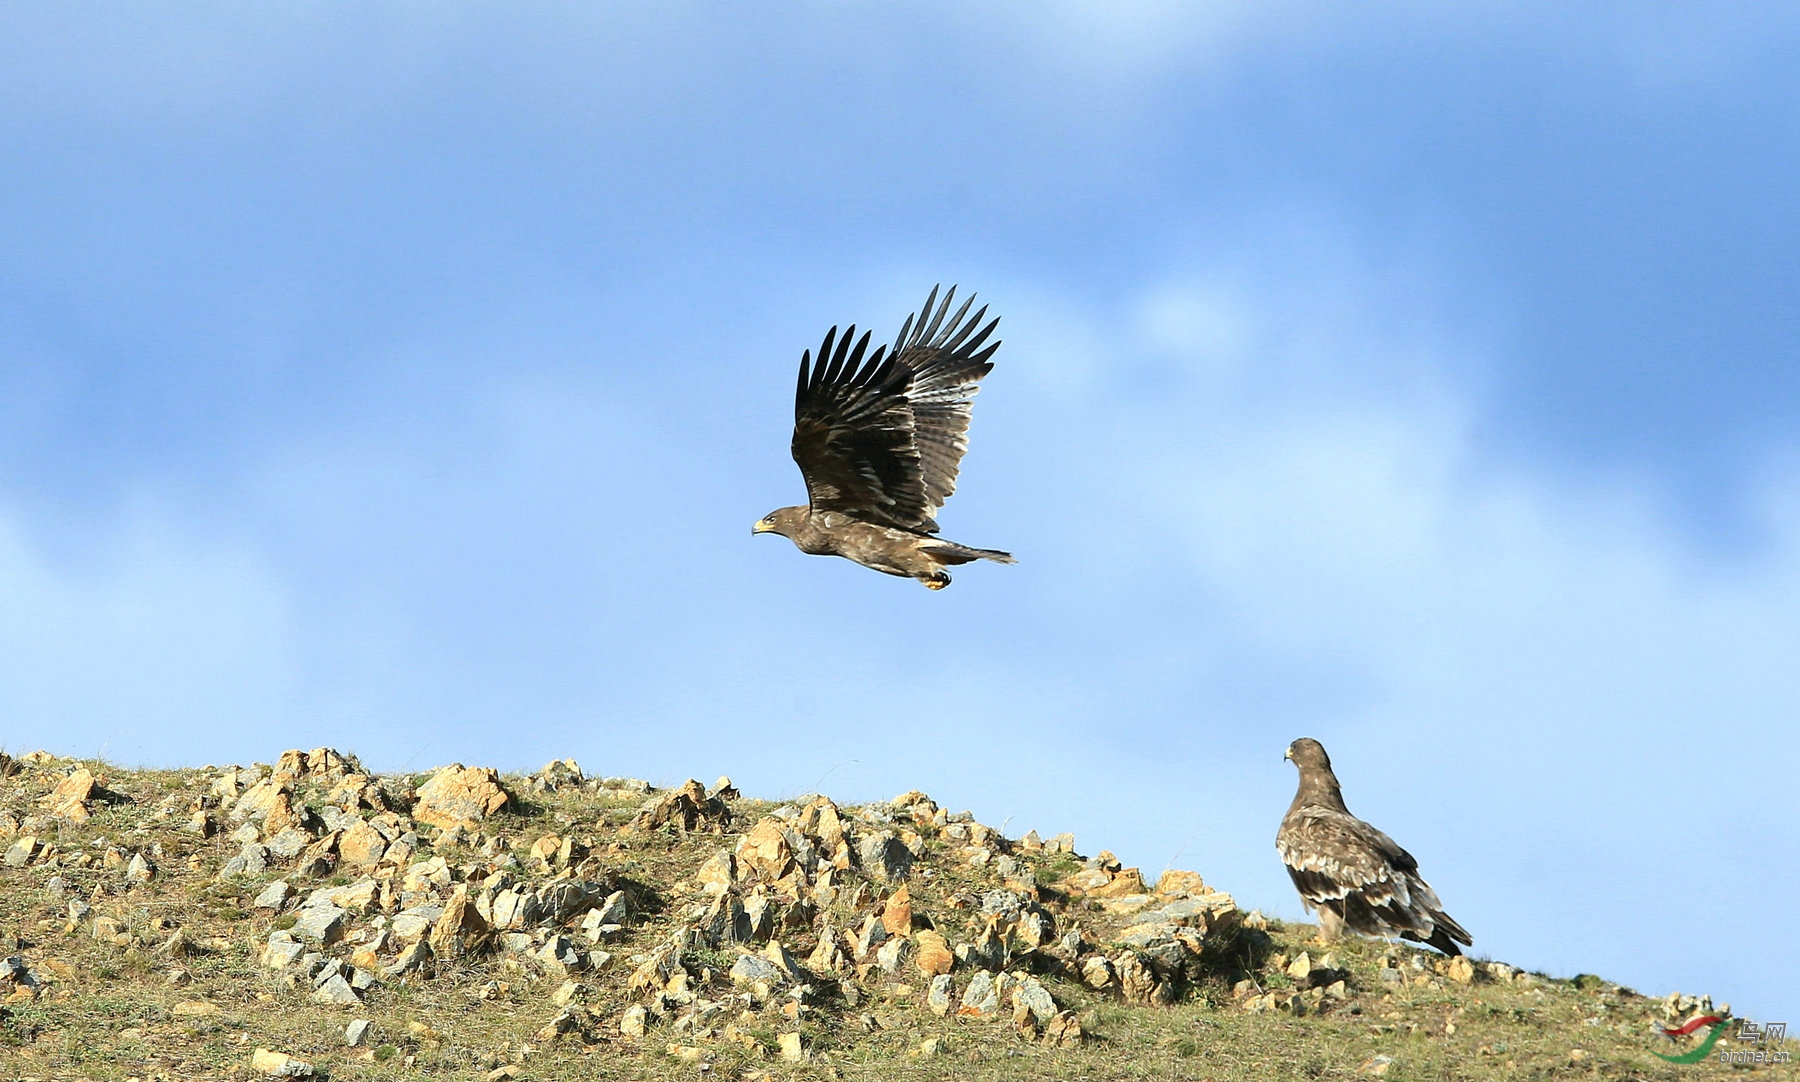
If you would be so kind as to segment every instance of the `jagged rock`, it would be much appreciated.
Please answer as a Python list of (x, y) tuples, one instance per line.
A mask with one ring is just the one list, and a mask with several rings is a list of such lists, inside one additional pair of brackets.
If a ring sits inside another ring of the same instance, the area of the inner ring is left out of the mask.
[(271, 933), (266, 946), (260, 957), (260, 963), (263, 967), (271, 969), (283, 969), (293, 964), (303, 954), (304, 946), (287, 931), (276, 931)]
[(1137, 1005), (1166, 1005), (1173, 1002), (1175, 989), (1170, 982), (1160, 977), (1133, 952), (1127, 951), (1112, 959), (1112, 967), (1125, 1002)]
[(573, 944), (566, 936), (557, 935), (549, 938), (543, 946), (532, 955), (551, 976), (565, 977), (570, 973), (578, 971), (586, 965), (586, 956), (575, 948)]
[(1027, 1009), (1039, 1025), (1047, 1025), (1057, 1017), (1058, 1009), (1050, 994), (1035, 977), (1025, 976), (1013, 991), (1012, 995), (1015, 1005)]
[(16, 839), (6, 852), (3, 861), (6, 867), (21, 867), (29, 864), (41, 850), (41, 844), (36, 836), (26, 835)]
[(345, 1029), (345, 1044), (350, 1047), (359, 1047), (363, 1046), (372, 1027), (372, 1022), (367, 1019), (357, 1019), (350, 1022)]
[(1082, 967), (1081, 975), (1083, 983), (1094, 990), (1102, 990), (1114, 985), (1115, 975), (1111, 961), (1103, 957), (1096, 955), (1088, 958)]
[(559, 1007), (565, 1007), (586, 994), (585, 986), (574, 980), (570, 979), (564, 981), (551, 997), (553, 1004)]
[(649, 1020), (648, 1010), (640, 1005), (633, 1005), (625, 1010), (620, 1021), (620, 1031), (622, 1035), (631, 1038), (641, 1038), (645, 1035)]
[(885, 973), (892, 975), (897, 974), (911, 946), (911, 940), (895, 937), (885, 942), (877, 951), (875, 957), (877, 965)]
[(1065, 1048), (1079, 1047), (1085, 1036), (1074, 1011), (1062, 1011), (1044, 1027), (1043, 1038), (1046, 1043)]
[(858, 846), (857, 852), (862, 867), (871, 877), (886, 882), (903, 880), (909, 873), (914, 859), (910, 850), (891, 831), (880, 831), (866, 835)]
[(513, 889), (504, 889), (494, 896), (488, 908), (492, 926), (496, 929), (515, 929), (531, 927), (537, 923), (541, 914), (541, 908), (537, 897), (533, 894), (523, 894)]
[(218, 876), (221, 880), (240, 875), (258, 875), (267, 869), (269, 850), (265, 846), (253, 843), (245, 846), (239, 854), (231, 858), (222, 866)]
[(588, 1020), (587, 1010), (579, 1006), (570, 1006), (563, 1009), (548, 1023), (537, 1032), (537, 1036), (540, 1041), (551, 1041), (570, 1034), (579, 1032), (585, 1028)]
[(763, 948), (762, 956), (776, 967), (784, 979), (791, 981), (800, 981), (805, 975), (788, 950), (780, 942), (772, 941)]
[(531, 787), (538, 792), (555, 791), (569, 787), (579, 787), (584, 781), (583, 774), (576, 760), (572, 758), (550, 761), (535, 775), (531, 778)]
[(802, 1041), (802, 1035), (798, 1032), (791, 1031), (778, 1034), (777, 1040), (779, 1051), (783, 1059), (792, 1062), (801, 1062), (807, 1058)]
[(1199, 874), (1191, 871), (1171, 870), (1163, 871), (1156, 882), (1155, 893), (1163, 897), (1178, 898), (1209, 893), (1210, 891)]
[(696, 880), (706, 893), (717, 895), (729, 890), (736, 877), (735, 860), (731, 851), (722, 849), (702, 864), (696, 875)]
[(77, 766), (59, 782), (52, 791), (38, 800), (38, 805), (46, 809), (48, 815), (78, 823), (86, 822), (91, 816), (86, 802), (94, 796), (98, 785), (92, 773), (84, 766)]
[(907, 936), (911, 934), (913, 913), (909, 888), (903, 882), (900, 887), (890, 896), (884, 907), (882, 915), (882, 923), (890, 936)]
[(655, 829), (665, 825), (674, 825), (685, 831), (707, 830), (719, 834), (731, 823), (731, 813), (723, 801), (707, 795), (705, 787), (695, 779), (689, 779), (683, 786), (647, 803), (640, 811), (632, 823), (633, 830), (641, 831)]
[(310, 833), (298, 827), (291, 827), (274, 834), (264, 833), (266, 852), (277, 859), (284, 860), (292, 859), (300, 855), (315, 840)]
[(325, 1005), (346, 1006), (356, 1006), (361, 1004), (361, 998), (342, 974), (338, 973), (331, 976), (315, 988), (311, 1000)]
[(329, 947), (342, 938), (347, 928), (347, 912), (333, 905), (325, 904), (301, 910), (292, 930), (293, 934), (306, 942)]
[(339, 832), (332, 832), (303, 849), (296, 864), (296, 874), (316, 877), (322, 877), (331, 874), (337, 863), (336, 845), (340, 836)]
[(415, 973), (429, 977), (435, 968), (434, 955), (428, 941), (421, 937), (405, 948), (392, 964), (382, 970), (382, 976), (393, 979)]
[(429, 933), (432, 927), (444, 913), (444, 906), (427, 904), (408, 908), (395, 915), (390, 923), (390, 929), (397, 940), (408, 941), (422, 938)]
[(266, 1076), (280, 1078), (307, 1078), (315, 1076), (315, 1069), (312, 1064), (286, 1054), (259, 1047), (252, 1056), (251, 1065), (252, 1069)]
[(954, 965), (955, 958), (944, 937), (938, 932), (931, 930), (922, 930), (914, 935), (914, 961), (923, 976), (932, 977), (950, 973)]
[(274, 880), (267, 884), (254, 900), (253, 907), (261, 909), (270, 909), (279, 912), (285, 905), (292, 893), (290, 886), (285, 880)]
[(433, 927), (429, 938), (434, 955), (444, 958), (457, 958), (484, 948), (490, 929), (469, 898), (467, 884), (458, 884), (445, 904), (444, 912)]
[(338, 853), (344, 864), (352, 868), (372, 868), (381, 863), (389, 840), (372, 824), (359, 818), (344, 830), (338, 842)]
[(739, 868), (755, 874), (770, 883), (777, 882), (792, 873), (796, 867), (794, 844), (795, 832), (780, 819), (770, 816), (758, 821), (738, 843), (735, 853), (736, 862)]
[(441, 769), (418, 790), (413, 816), (416, 820), (447, 830), (459, 827), (471, 831), (478, 830), (482, 821), (505, 806), (510, 798), (500, 786), (497, 771), (487, 767), (465, 767), (458, 762)]
[(940, 1016), (946, 1016), (954, 1006), (954, 988), (953, 979), (947, 972), (932, 977), (928, 986), (926, 1001), (928, 1009)]
[(286, 794), (292, 779), (284, 775), (274, 775), (254, 783), (235, 799), (229, 813), (230, 818), (234, 821), (263, 821), (279, 793)]
[(739, 956), (729, 972), (730, 979), (736, 984), (752, 984), (761, 983), (772, 987), (781, 981), (785, 975), (781, 967), (767, 959), (758, 955), (745, 953)]
[(983, 969), (975, 973), (964, 993), (958, 1015), (981, 1018), (992, 1017), (999, 1013), (1001, 1005), (999, 993), (992, 974)]

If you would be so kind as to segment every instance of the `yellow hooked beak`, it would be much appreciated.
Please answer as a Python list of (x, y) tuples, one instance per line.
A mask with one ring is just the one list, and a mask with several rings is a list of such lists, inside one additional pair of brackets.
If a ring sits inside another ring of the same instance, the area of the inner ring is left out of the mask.
[(770, 532), (773, 528), (773, 523), (767, 519), (762, 519), (754, 523), (752, 529), (753, 535), (765, 532)]
[(1292, 761), (1293, 757), (1291, 744), (1284, 752), (1284, 760)]

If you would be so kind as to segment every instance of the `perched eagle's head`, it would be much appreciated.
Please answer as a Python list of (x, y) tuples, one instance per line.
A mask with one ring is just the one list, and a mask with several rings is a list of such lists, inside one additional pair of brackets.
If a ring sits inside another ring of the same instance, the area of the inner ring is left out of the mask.
[(1291, 743), (1284, 754), (1284, 758), (1293, 762), (1304, 771), (1310, 767), (1322, 768), (1330, 771), (1330, 762), (1325, 750), (1319, 742), (1310, 738), (1299, 738)]
[(806, 506), (792, 506), (776, 509), (753, 524), (752, 535), (771, 532), (792, 538), (796, 530), (803, 522), (810, 509)]

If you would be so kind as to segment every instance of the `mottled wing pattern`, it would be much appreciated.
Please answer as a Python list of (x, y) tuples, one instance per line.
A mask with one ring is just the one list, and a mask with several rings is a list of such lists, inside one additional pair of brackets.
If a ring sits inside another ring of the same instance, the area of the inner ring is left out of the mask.
[(935, 286), (918, 315), (908, 317), (893, 347), (894, 361), (914, 374), (906, 395), (912, 408), (914, 437), (922, 469), (924, 494), (928, 504), (925, 528), (936, 532), (928, 511), (941, 507), (954, 491), (960, 463), (966, 449), (973, 400), (980, 380), (992, 370), (991, 357), (1001, 343), (987, 341), (997, 326), (998, 317), (983, 324), (986, 305), (967, 318), (974, 296), (970, 296), (952, 317), (949, 313), (956, 292), (953, 286), (939, 303)]
[(805, 479), (811, 508), (816, 512), (837, 511), (858, 519), (912, 530), (932, 526), (920, 457), (914, 438), (914, 413), (906, 392), (915, 379), (913, 371), (879, 348), (865, 358), (870, 336), (866, 331), (853, 345), (854, 325), (840, 339), (834, 326), (822, 342), (816, 366), (809, 352), (804, 353), (798, 376), (792, 454)]
[(1277, 838), (1277, 848), (1299, 893), (1311, 908), (1333, 902), (1350, 926), (1367, 934), (1394, 935), (1407, 931), (1431, 934), (1439, 903), (1433, 891), (1416, 876), (1417, 862), (1387, 835), (1349, 814), (1325, 807), (1309, 806), (1294, 810), (1285, 818)]

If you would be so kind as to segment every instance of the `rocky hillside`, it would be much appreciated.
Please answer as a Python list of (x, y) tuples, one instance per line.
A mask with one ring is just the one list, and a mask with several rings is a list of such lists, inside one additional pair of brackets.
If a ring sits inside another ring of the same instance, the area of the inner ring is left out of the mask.
[(818, 796), (779, 806), (739, 796), (727, 779), (660, 791), (637, 779), (588, 777), (572, 759), (519, 778), (461, 764), (414, 775), (375, 775), (334, 749), (284, 752), (274, 764), (140, 772), (48, 755), (0, 756), (0, 1077), (53, 1079), (450, 1078), (1414, 1078), (1686, 1077), (1650, 1053), (1683, 1049), (1655, 1035), (1653, 1023), (1712, 1006), (1682, 997), (1652, 1001), (1591, 976), (1559, 982), (1497, 964), (1360, 940), (1321, 954), (1309, 927), (1268, 923), (1192, 872), (1168, 870), (1151, 882), (1104, 851), (1084, 857), (1071, 836), (1011, 838), (918, 792), (852, 808)]

